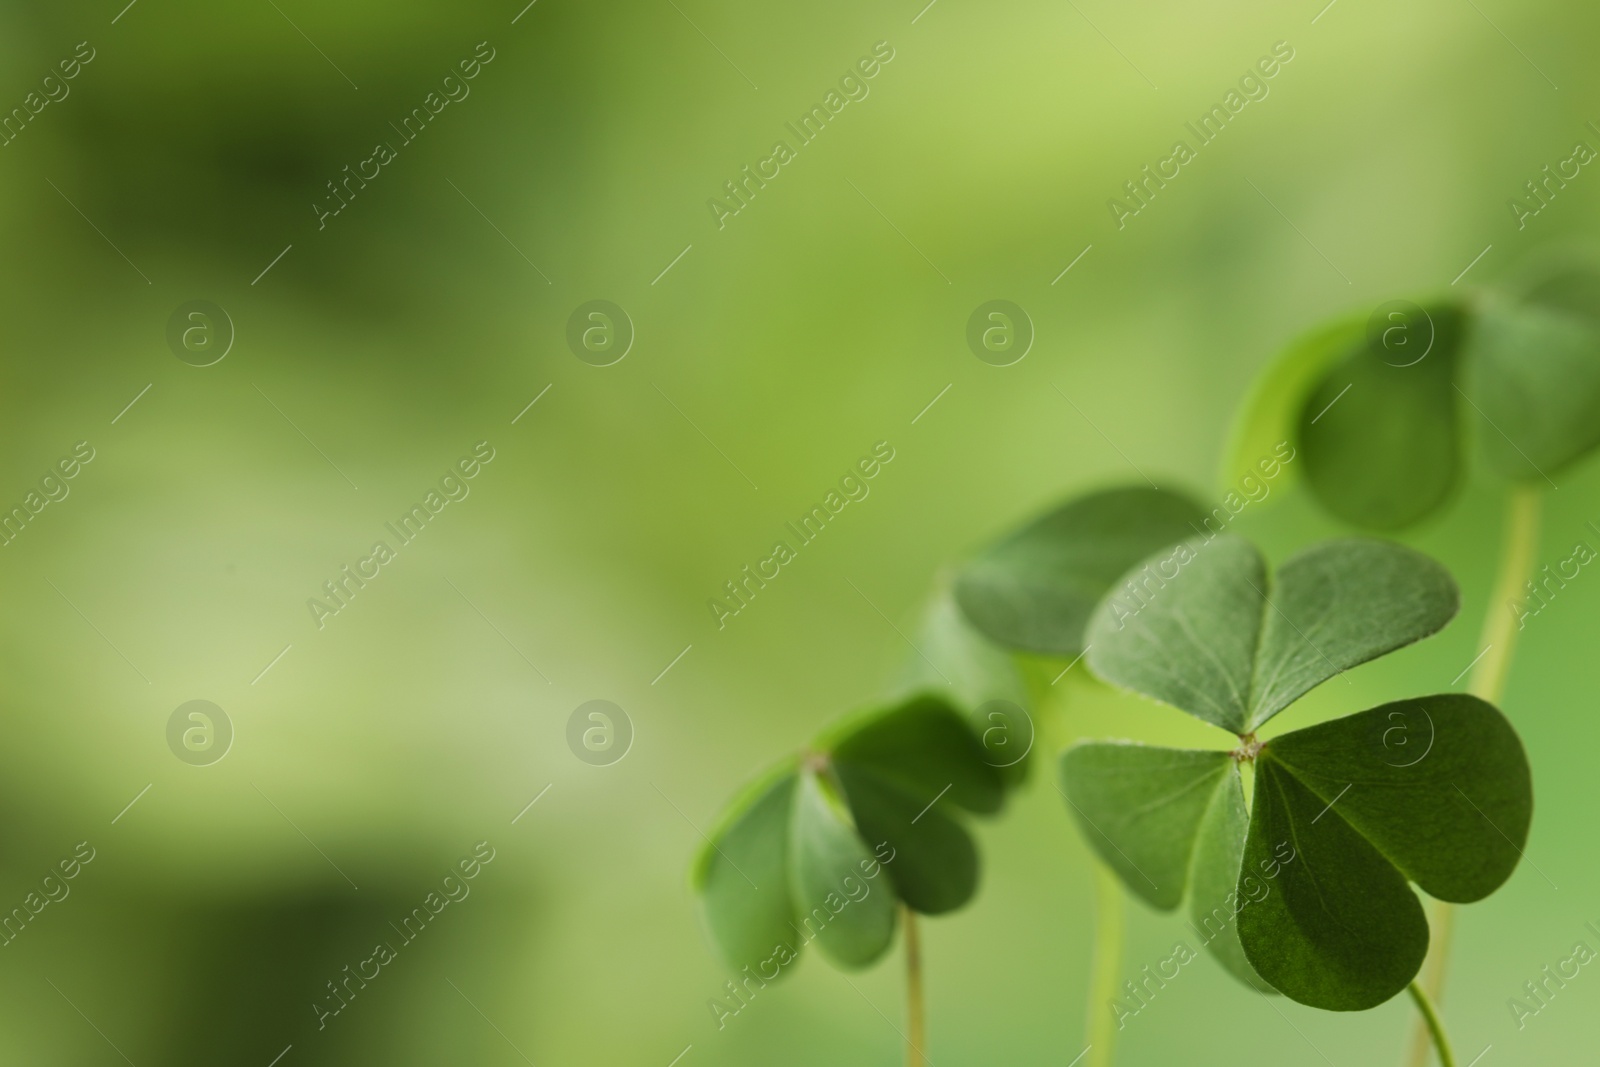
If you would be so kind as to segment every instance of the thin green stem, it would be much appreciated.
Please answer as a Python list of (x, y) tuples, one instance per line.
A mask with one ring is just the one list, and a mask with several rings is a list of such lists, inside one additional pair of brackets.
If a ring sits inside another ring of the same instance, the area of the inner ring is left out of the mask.
[[(1468, 692), (1498, 706), (1504, 693), (1519, 631), (1513, 606), (1533, 572), (1537, 549), (1541, 492), (1529, 485), (1514, 486), (1507, 500), (1505, 534), (1498, 569), (1483, 622), (1479, 645), (1482, 651), (1469, 680)], [(1455, 923), (1455, 904), (1437, 900), (1432, 907), (1432, 939), (1421, 992), (1432, 1000), (1441, 1002)], [(1426, 1067), (1430, 1045), (1429, 1031), (1420, 1020), (1413, 1030), (1407, 1067)]]
[[(1426, 966), (1421, 978), (1421, 988), (1432, 998), (1441, 1002), (1451, 942), (1455, 925), (1457, 910), (1454, 904), (1444, 901), (1433, 901), (1430, 923), (1431, 944)], [(1419, 1018), (1414, 1024), (1408, 1067), (1426, 1067), (1433, 1042), (1424, 1020)]]
[(1431, 1000), (1418, 983), (1414, 981), (1407, 986), (1431, 1037), (1433, 1045), (1438, 1055), (1441, 1067), (1456, 1067), (1456, 1061), (1443, 1025)]
[(1529, 486), (1518, 486), (1512, 489), (1507, 505), (1506, 534), (1498, 573), (1483, 624), (1481, 643), (1487, 650), (1477, 664), (1469, 681), (1469, 691), (1485, 701), (1498, 704), (1503, 695), (1519, 630), (1512, 606), (1533, 572), (1538, 543), (1540, 491)]
[(907, 1067), (922, 1067), (926, 1066), (925, 1005), (923, 987), (920, 939), (915, 913), (902, 905), (904, 928), (904, 947), (906, 970), (906, 1037), (905, 1060)]
[[(1117, 999), (1121, 975), (1125, 924), (1125, 892), (1118, 878), (1101, 861), (1089, 860), (1093, 872), (1095, 921), (1086, 1006), (1086, 1050), (1074, 1054), (1080, 1057), (1083, 1067), (1111, 1067), (1117, 1030), (1111, 1004)], [(1031, 688), (1035, 706), (1040, 712), (1037, 746), (1040, 753), (1061, 751), (1069, 737), (1065, 711), (1067, 688), (1075, 683), (1071, 675), (1063, 675), (1057, 665), (1051, 663), (1048, 672), (1032, 674), (1036, 682)]]
[(1087, 1039), (1089, 1047), (1085, 1067), (1110, 1067), (1113, 1061), (1116, 1030), (1110, 1005), (1116, 1000), (1121, 969), (1124, 934), (1124, 892), (1116, 876), (1103, 864), (1095, 862), (1096, 919), (1091, 978), (1087, 1006)]

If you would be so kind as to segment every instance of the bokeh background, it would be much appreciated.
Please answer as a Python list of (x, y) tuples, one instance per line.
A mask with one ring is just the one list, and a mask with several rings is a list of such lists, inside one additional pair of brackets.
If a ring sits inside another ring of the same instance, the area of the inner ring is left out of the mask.
[[(1468, 0), (1120, 4), (945, 0), (755, 6), (708, 0), (420, 4), (102, 0), (0, 7), (0, 108), (18, 107), (85, 40), (95, 56), (0, 154), (3, 355), (0, 503), (17, 504), (81, 440), (96, 457), (0, 554), (4, 743), (0, 745), (0, 908), (16, 907), (83, 840), (96, 858), (0, 955), (0, 1060), (20, 1064), (656, 1064), (890, 1064), (900, 1059), (898, 958), (848, 982), (813, 954), (719, 1031), (706, 1004), (728, 978), (703, 936), (685, 871), (722, 802), (764, 765), (883, 690), (940, 567), (1065, 494), (1143, 477), (1217, 501), (1229, 418), (1255, 375), (1294, 334), (1324, 317), (1447, 290), (1492, 282), (1541, 245), (1590, 241), (1600, 218), (1600, 178), (1586, 170), (1520, 231), (1506, 201), (1581, 140), (1600, 147), (1595, 9), (1575, 3)], [(1584, 576), (1526, 628), (1506, 701), (1534, 765), (1538, 805), (1527, 863), (1499, 894), (1463, 912), (1444, 1012), (1465, 1060), (1491, 1044), (1484, 1066), (1589, 1062), (1600, 981), (1585, 971), (1519, 1032), (1505, 1003), (1600, 919), (1594, 826), (1599, 578)], [(971, 908), (925, 925), (933, 1061), (1064, 1065), (1082, 1048), (1092, 894), (1089, 861), (1048, 778), (1048, 757), (1005, 817), (981, 829), (986, 884)], [(1122, 1033), (1122, 1063), (1397, 1062), (1410, 1006), (1343, 1017), (1261, 999), (1202, 957)], [(1457, 571), (1466, 608), (1443, 635), (1330, 683), (1282, 720), (1281, 729), (1453, 684), (1476, 644), (1500, 530), (1501, 489), (1472, 481), (1446, 517), (1406, 536)], [(719, 631), (705, 603), (880, 439), (897, 458), (748, 608)], [(1105, 204), (1281, 40), (1295, 57), (1197, 159), (1119, 231)], [(434, 522), (321, 630), (305, 605), (481, 440), (496, 456)], [(1054, 688), (1043, 745), (1082, 735), (1216, 743), (1186, 717), (1110, 693), (1076, 670)], [(883, 40), (895, 57), (797, 159), (720, 229), (706, 204)], [(496, 859), (381, 976), (320, 1032), (312, 1005), (482, 840)], [(325, 229), (311, 206), (482, 42), (495, 58)], [(1564, 559), (1600, 516), (1600, 470), (1591, 462), (1549, 492), (1540, 560)], [(1003, 369), (976, 360), (963, 338), (973, 308), (997, 297), (1024, 307), (1038, 334), (1026, 359)], [(1239, 519), (1276, 556), (1340, 530), (1288, 486)], [(566, 319), (592, 298), (624, 307), (637, 333), (626, 359), (596, 368), (568, 350)], [(626, 759), (590, 767), (568, 751), (567, 717), (587, 699), (614, 700), (636, 730)], [(237, 336), (224, 360), (198, 369), (168, 349), (168, 316), (197, 298), (225, 308)], [(168, 717), (192, 698), (223, 707), (236, 735), (222, 762), (190, 767), (167, 748)], [(1179, 923), (1131, 904), (1128, 968), (1167, 956)]]

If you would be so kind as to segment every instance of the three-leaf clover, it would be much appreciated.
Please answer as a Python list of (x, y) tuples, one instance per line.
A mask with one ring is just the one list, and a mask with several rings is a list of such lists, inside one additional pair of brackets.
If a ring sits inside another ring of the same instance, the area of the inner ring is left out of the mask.
[(980, 871), (976, 845), (952, 808), (975, 814), (995, 814), (1003, 804), (1002, 778), (964, 715), (941, 696), (924, 694), (856, 716), (818, 738), (806, 752), (786, 760), (739, 795), (731, 804), (694, 864), (692, 883), (701, 896), (711, 937), (724, 960), (737, 969), (749, 967), (764, 980), (773, 980), (811, 941), (835, 965), (854, 969), (872, 964), (891, 947), (897, 920), (897, 901), (922, 914), (939, 914), (960, 908), (976, 893)]
[[(1532, 812), (1531, 780), (1520, 741), (1498, 709), (1469, 695), (1447, 694), (1400, 701), (1260, 742), (1257, 730), (1309, 690), (1343, 671), (1433, 634), (1455, 616), (1460, 598), (1450, 574), (1426, 556), (1394, 544), (1358, 539), (1323, 541), (1284, 562), (1273, 581), (1259, 552), (1241, 537), (1196, 538), (1152, 559), (1177, 561), (1176, 571), (1139, 570), (1144, 584), (1107, 597), (1090, 621), (1088, 664), (1104, 679), (1190, 713), (1239, 737), (1230, 751), (1192, 751), (1103, 742), (1079, 743), (1062, 756), (1062, 783), (1090, 844), (1134, 894), (1167, 911), (1188, 900), (1192, 926), (1229, 971), (1258, 988), (1275, 989), (1302, 1003), (1333, 1010), (1372, 1008), (1407, 986), (1420, 966), (1428, 944), (1428, 926), (1409, 881), (1439, 899), (1466, 902), (1484, 898), (1508, 878), (1520, 857)], [(1255, 768), (1248, 811), (1240, 766)]]
[(1259, 379), (1235, 426), (1229, 466), (1243, 470), (1277, 440), (1293, 441), (1311, 492), (1333, 514), (1355, 525), (1384, 531), (1404, 528), (1442, 509), (1458, 483), (1474, 447), (1483, 468), (1512, 483), (1541, 485), (1600, 445), (1600, 275), (1590, 268), (1563, 265), (1500, 291), (1483, 293), (1471, 300), (1451, 300), (1332, 323), (1295, 342)]

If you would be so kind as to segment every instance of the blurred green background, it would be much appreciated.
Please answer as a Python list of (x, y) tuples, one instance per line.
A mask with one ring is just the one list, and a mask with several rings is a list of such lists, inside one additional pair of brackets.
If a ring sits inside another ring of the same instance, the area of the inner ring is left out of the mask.
[[(906, 2), (759, 7), (706, 0), (421, 4), (103, 1), (0, 8), (0, 109), (24, 103), (84, 40), (95, 56), (0, 152), (4, 268), (0, 505), (17, 505), (80, 440), (96, 457), (0, 554), (6, 684), (0, 783), (0, 908), (16, 907), (83, 840), (96, 857), (0, 954), (0, 1060), (21, 1064), (261, 1064), (431, 1064), (606, 1063), (706, 1065), (898, 1063), (898, 959), (847, 981), (813, 954), (719, 1032), (706, 1005), (728, 977), (707, 947), (684, 873), (722, 802), (763, 765), (882, 690), (939, 567), (1070, 492), (1146, 475), (1214, 501), (1229, 417), (1257, 371), (1297, 332), (1326, 316), (1447, 289), (1487, 283), (1542, 244), (1590, 241), (1600, 218), (1600, 179), (1585, 171), (1520, 231), (1506, 201), (1595, 132), (1597, 11), (1581, 4), (1487, 0), (1182, 4)], [(1527, 627), (1505, 702), (1533, 760), (1538, 803), (1528, 860), (1504, 891), (1462, 913), (1444, 1012), (1465, 1060), (1492, 1044), (1485, 1067), (1590, 1060), (1600, 978), (1579, 977), (1519, 1032), (1505, 1003), (1600, 919), (1600, 863), (1594, 845), (1598, 588), (1582, 578)], [(1008, 815), (981, 830), (986, 883), (973, 907), (925, 926), (933, 1061), (1064, 1065), (1082, 1048), (1092, 871), (1043, 762)], [(1400, 1001), (1348, 1018), (1261, 999), (1203, 957), (1122, 1033), (1122, 1063), (1397, 1062), (1411, 1009)], [(1446, 518), (1407, 538), (1450, 564), (1466, 590), (1463, 616), (1441, 636), (1322, 687), (1281, 728), (1447, 687), (1474, 656), (1497, 545), (1501, 490), (1472, 483)], [(897, 451), (872, 488), (720, 632), (705, 604), (880, 439)], [(305, 604), (481, 440), (496, 451), (470, 488), (319, 631)], [(1295, 59), (1121, 231), (1106, 205), (1281, 40)], [(1216, 743), (1202, 725), (1107, 691), (1074, 670), (1048, 710), (1051, 748), (1080, 735)], [(895, 58), (722, 229), (706, 205), (883, 40)], [(322, 1031), (312, 1005), (482, 840), (496, 859)], [(495, 57), (324, 229), (313, 206), (482, 42)], [(1038, 334), (1025, 360), (997, 369), (966, 349), (967, 316), (995, 297), (1022, 305)], [(1564, 558), (1600, 512), (1600, 473), (1589, 463), (1550, 493), (1540, 560)], [(637, 734), (622, 762), (589, 767), (567, 749), (567, 716), (596, 697), (625, 708)], [(567, 349), (568, 315), (597, 297), (625, 308), (637, 337), (620, 363), (595, 368)], [(168, 716), (191, 698), (222, 706), (237, 734), (221, 763), (186, 766), (166, 746)], [(168, 316), (196, 298), (225, 308), (237, 339), (220, 363), (197, 369), (167, 348)], [(1338, 529), (1289, 489), (1239, 520), (1276, 557)], [(1131, 904), (1129, 971), (1168, 955), (1179, 923)]]

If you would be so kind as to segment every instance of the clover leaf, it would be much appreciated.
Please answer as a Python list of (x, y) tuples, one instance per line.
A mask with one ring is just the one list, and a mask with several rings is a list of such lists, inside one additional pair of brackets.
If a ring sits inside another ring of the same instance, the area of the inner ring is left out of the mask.
[(1477, 437), (1479, 453), (1487, 467), (1512, 481), (1539, 482), (1600, 446), (1600, 330), (1594, 322), (1555, 307), (1529, 302), (1494, 301), (1480, 309), (1465, 361), (1463, 391), (1479, 418)]
[(1078, 497), (1039, 517), (977, 554), (958, 574), (954, 596), (969, 621), (984, 635), (1002, 647), (1069, 658), (1083, 652), (1084, 628), (1098, 601), (1127, 568), (1153, 551), (1198, 534), (1208, 514), (1198, 504), (1176, 493), (1145, 487), (1117, 487)]
[[(1240, 538), (1222, 536), (1157, 554), (1101, 603), (1090, 625), (1089, 667), (1107, 680), (1175, 706), (1239, 736), (1232, 751), (1190, 751), (1102, 741), (1076, 744), (1061, 759), (1064, 792), (1090, 844), (1135, 895), (1166, 911), (1188, 899), (1192, 928), (1230, 973), (1250, 984), (1329, 1010), (1361, 1010), (1385, 1001), (1412, 981), (1427, 950), (1429, 929), (1411, 883), (1437, 898), (1461, 903), (1483, 898), (1504, 883), (1519, 861), (1531, 818), (1531, 779), (1520, 741), (1500, 711), (1473, 696), (1449, 694), (1400, 701), (1260, 742), (1253, 731), (1310, 689), (1344, 670), (1430, 635), (1448, 622), (1459, 605), (1455, 583), (1437, 563), (1400, 545), (1352, 539), (1323, 542), (1289, 559), (1272, 582), (1258, 550)], [(1254, 766), (1253, 794), (1247, 815), (1239, 767)]]
[(1382, 309), (1370, 320), (1345, 319), (1320, 328), (1294, 344), (1264, 372), (1236, 419), (1226, 472), (1231, 480), (1275, 440), (1293, 441), (1312, 494), (1334, 515), (1355, 525), (1378, 530), (1401, 530), (1443, 508), (1466, 467), (1469, 439), (1476, 442), (1477, 458), (1489, 472), (1515, 483), (1551, 483), (1552, 476), (1600, 447), (1600, 272), (1587, 265), (1567, 264), (1470, 301), (1432, 303), (1400, 311)]
[(1081, 742), (1069, 748), (1061, 757), (1062, 788), (1086, 841), (1132, 893), (1161, 911), (1175, 910), (1188, 895), (1191, 926), (1222, 964), (1236, 977), (1266, 993), (1275, 991), (1255, 973), (1240, 946), (1235, 918), (1248, 817), (1236, 758), (1229, 752), (1162, 748), (1125, 742)]
[(936, 593), (913, 643), (915, 651), (907, 657), (893, 694), (901, 698), (923, 691), (938, 691), (964, 714), (985, 749), (987, 762), (996, 767), (1007, 790), (1018, 786), (1026, 778), (1036, 737), (1028, 688), (1014, 658), (983, 635), (969, 623), (948, 591)]
[(999, 770), (985, 760), (985, 750), (962, 712), (939, 696), (920, 694), (902, 702), (855, 716), (820, 736), (807, 753), (787, 760), (735, 797), (696, 860), (691, 881), (701, 897), (710, 935), (723, 959), (735, 968), (754, 967), (768, 981), (811, 942), (838, 967), (859, 968), (876, 961), (893, 942), (898, 902), (924, 915), (948, 912), (966, 904), (977, 890), (979, 867), (976, 845), (953, 808), (974, 814), (990, 814), (1002, 807), (1004, 790)]
[(1460, 597), (1448, 571), (1422, 554), (1394, 544), (1363, 539), (1340, 539), (1321, 543), (1287, 560), (1271, 585), (1260, 552), (1245, 539), (1224, 533), (1210, 540), (1194, 539), (1132, 571), (1121, 588), (1105, 599), (1090, 624), (1088, 662), (1100, 677), (1170, 704), (1238, 735), (1250, 733), (1313, 687), (1343, 671), (1432, 634), (1444, 626), (1458, 611)]
[(1361, 527), (1384, 530), (1407, 527), (1442, 506), (1460, 477), (1458, 396), (1453, 386), (1456, 362), (1466, 324), (1459, 305), (1434, 304), (1422, 309), (1423, 320), (1405, 327), (1373, 330), (1364, 319), (1345, 319), (1320, 328), (1291, 346), (1260, 378), (1236, 420), (1227, 474), (1231, 482), (1278, 441), (1292, 441), (1311, 492), (1335, 515)]
[[(1293, 843), (1297, 859), (1283, 866), (1278, 890), (1239, 915), (1239, 934), (1249, 961), (1262, 977), (1295, 1000), (1333, 1010), (1361, 1010), (1381, 1003), (1405, 987), (1421, 965), (1430, 938), (1423, 912), (1407, 880), (1437, 899), (1460, 903), (1482, 900), (1506, 881), (1519, 861), (1532, 815), (1531, 777), (1520, 741), (1505, 717), (1490, 704), (1466, 694), (1446, 694), (1396, 702), (1275, 738), (1262, 746), (1256, 761), (1255, 795), (1243, 862), (1246, 871), (1285, 839)], [(1415, 756), (1390, 741), (1396, 729), (1426, 737), (1424, 754)]]
[(1125, 742), (1091, 742), (1074, 745), (1062, 755), (1061, 770), (1065, 792), (1087, 840), (1134, 894), (1160, 910), (1174, 910), (1183, 899), (1198, 830), (1216, 794), (1221, 791), (1234, 762), (1226, 751), (1202, 751), (1152, 747)]
[(1461, 469), (1459, 399), (1453, 384), (1463, 323), (1457, 308), (1442, 305), (1427, 311), (1435, 332), (1432, 352), (1413, 363), (1415, 352), (1396, 354), (1379, 340), (1368, 340), (1364, 324), (1342, 357), (1329, 367), (1302, 406), (1295, 430), (1307, 479), (1314, 493), (1337, 515), (1365, 528), (1393, 529), (1412, 524), (1442, 505), (1457, 483)]

